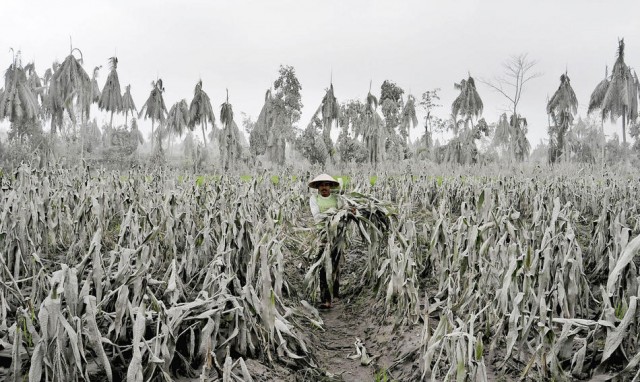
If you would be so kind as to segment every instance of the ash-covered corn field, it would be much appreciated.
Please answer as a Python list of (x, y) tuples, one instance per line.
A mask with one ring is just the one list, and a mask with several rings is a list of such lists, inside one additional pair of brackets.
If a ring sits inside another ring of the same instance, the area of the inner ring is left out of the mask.
[[(280, 380), (350, 380), (326, 369), (315, 340), (330, 331), (316, 307), (318, 266), (331, 262), (314, 256), (318, 238), (308, 211), (307, 177), (288, 173), (197, 177), (166, 169), (153, 172), (96, 170), (55, 166), (34, 169), (24, 164), (11, 174), (3, 174), (0, 198), (0, 360), (5, 381), (152, 381), (197, 380), (247, 381)], [(540, 380), (638, 380), (640, 374), (639, 299), (640, 199), (638, 178), (603, 173), (563, 175), (519, 172), (511, 176), (420, 176), (398, 173), (370, 179), (368, 175), (353, 175), (338, 197), (352, 209), (326, 213), (319, 232), (346, 252), (359, 248), (357, 260), (352, 261), (346, 295), (353, 301), (366, 299), (361, 309), (373, 325), (389, 325), (397, 352), (387, 362), (361, 339), (347, 339), (355, 345), (343, 354), (355, 367), (370, 370), (371, 380), (427, 381)], [(413, 345), (403, 344), (400, 333), (412, 330), (419, 335)]]

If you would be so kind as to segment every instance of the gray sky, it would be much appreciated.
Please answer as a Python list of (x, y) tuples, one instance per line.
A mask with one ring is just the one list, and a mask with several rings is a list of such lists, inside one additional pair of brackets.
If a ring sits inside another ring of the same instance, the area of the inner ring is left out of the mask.
[[(416, 96), (429, 89), (441, 88), (441, 107), (434, 114), (446, 117), (457, 94), (452, 85), (471, 73), (472, 77), (489, 79), (502, 73), (502, 63), (513, 54), (525, 53), (539, 62), (535, 69), (544, 75), (527, 84), (519, 109), (529, 122), (529, 139), (534, 147), (547, 134), (546, 97), (557, 89), (560, 75), (567, 69), (580, 104), (579, 113), (585, 115), (590, 93), (604, 76), (605, 65), (613, 66), (619, 36), (626, 39), (626, 63), (640, 71), (640, 0), (595, 1), (580, 0), (390, 1), (341, 0), (309, 1), (294, 0), (210, 1), (87, 1), (12, 0), (3, 2), (4, 19), (0, 25), (0, 67), (4, 70), (11, 62), (9, 47), (22, 50), (24, 64), (34, 60), (41, 76), (54, 60), (62, 61), (69, 52), (69, 36), (73, 37), (73, 45), (83, 52), (85, 69), (90, 76), (94, 66), (103, 65), (98, 82), (103, 85), (108, 73), (108, 58), (116, 53), (119, 60), (118, 72), (122, 88), (130, 83), (136, 107), (140, 108), (148, 96), (151, 82), (158, 77), (163, 78), (167, 108), (184, 97), (190, 103), (196, 82), (201, 77), (204, 89), (211, 97), (217, 117), (227, 87), (238, 124), (242, 111), (256, 119), (264, 100), (264, 92), (275, 81), (280, 63), (294, 66), (302, 87), (303, 115), (299, 125), (305, 127), (321, 100), (332, 73), (336, 96), (340, 102), (366, 96), (370, 79), (378, 97), (382, 81), (389, 79)], [(485, 106), (483, 117), (491, 124), (507, 107), (507, 100), (477, 81), (477, 87)], [(108, 115), (92, 110), (99, 122), (108, 121)], [(619, 124), (607, 126), (607, 133), (620, 130)], [(114, 123), (123, 123), (124, 117), (115, 116)], [(421, 127), (411, 134), (415, 138), (423, 131)], [(150, 122), (142, 122), (143, 128), (150, 128)]]

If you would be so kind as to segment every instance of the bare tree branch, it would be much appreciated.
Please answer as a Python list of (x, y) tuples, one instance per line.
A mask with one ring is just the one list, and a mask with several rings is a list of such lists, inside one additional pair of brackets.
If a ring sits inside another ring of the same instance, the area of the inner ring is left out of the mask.
[[(514, 101), (510, 96), (506, 94), (504, 90), (503, 91), (502, 86), (498, 86), (491, 82), (483, 79), (479, 79), (480, 82), (490, 87), (501, 94), (508, 99), (513, 103)], [(501, 85), (501, 82), (497, 82), (500, 83)]]
[(480, 82), (488, 86), (501, 94), (512, 103), (512, 112), (516, 111), (522, 95), (525, 84), (531, 80), (542, 75), (541, 72), (529, 73), (537, 63), (537, 61), (528, 59), (526, 53), (512, 56), (501, 64), (504, 70), (504, 76), (496, 77), (492, 81), (480, 79)]

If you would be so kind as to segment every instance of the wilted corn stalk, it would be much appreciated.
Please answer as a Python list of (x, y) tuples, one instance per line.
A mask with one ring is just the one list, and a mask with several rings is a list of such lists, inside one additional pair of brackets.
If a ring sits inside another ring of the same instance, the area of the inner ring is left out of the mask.
[(422, 354), (422, 379), (434, 381), (444, 380), (471, 381), (487, 381), (487, 373), (484, 358), (484, 346), (482, 337), (477, 335), (475, 328), (475, 322), (480, 314), (471, 314), (467, 322), (459, 319), (454, 320), (452, 313), (446, 309), (440, 316), (439, 324), (432, 333), (429, 327), (429, 318), (425, 319), (422, 342), (423, 349)]
[(380, 264), (376, 276), (376, 282), (378, 289), (378, 299), (385, 313), (383, 319), (393, 309), (396, 314), (396, 325), (415, 323), (419, 317), (419, 286), (417, 266), (414, 258), (416, 235), (414, 223), (401, 218), (400, 221), (404, 221), (405, 235), (396, 229), (388, 240), (388, 250), (381, 252)]

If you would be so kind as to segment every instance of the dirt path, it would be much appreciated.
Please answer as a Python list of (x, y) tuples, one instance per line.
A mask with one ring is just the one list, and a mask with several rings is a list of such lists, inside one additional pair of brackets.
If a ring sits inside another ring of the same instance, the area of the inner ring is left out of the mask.
[[(364, 267), (363, 261), (365, 257), (363, 253), (356, 251), (349, 251), (342, 266), (341, 285), (342, 298), (329, 310), (319, 311), (324, 323), (324, 331), (315, 331), (312, 335), (314, 346), (314, 355), (320, 368), (329, 376), (327, 381), (375, 381), (377, 376), (381, 381), (388, 368), (403, 354), (418, 346), (420, 333), (422, 328), (421, 324), (394, 330), (391, 316), (387, 321), (383, 320), (384, 308), (377, 304), (375, 293), (370, 289), (359, 287), (359, 278)], [(355, 343), (359, 340), (364, 347), (367, 355), (372, 360), (363, 366), (361, 357), (356, 357), (357, 349)], [(395, 372), (387, 375), (388, 380), (399, 377)], [(415, 363), (413, 363), (408, 367), (409, 371)], [(408, 371), (405, 367), (401, 372)]]
[(356, 355), (356, 337), (363, 341), (368, 355), (376, 356), (380, 354), (377, 349), (367, 342), (366, 324), (360, 317), (362, 312), (352, 309), (349, 300), (341, 300), (336, 303), (333, 309), (326, 311), (321, 311), (321, 316), (325, 324), (325, 331), (318, 334), (317, 351), (316, 355), (320, 367), (333, 377), (332, 379), (340, 381), (374, 381), (375, 367), (373, 363), (367, 366), (361, 365), (360, 359), (350, 359), (349, 355)]

